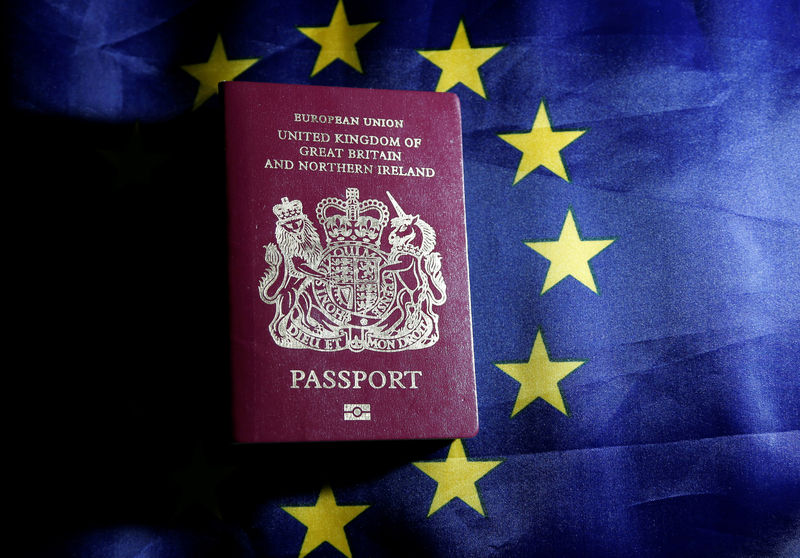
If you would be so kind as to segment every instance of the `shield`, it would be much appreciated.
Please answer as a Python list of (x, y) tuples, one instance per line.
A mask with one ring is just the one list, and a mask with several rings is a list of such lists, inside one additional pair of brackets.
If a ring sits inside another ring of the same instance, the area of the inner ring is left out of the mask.
[(382, 282), (380, 271), (388, 256), (375, 247), (365, 244), (350, 244), (343, 246), (338, 243), (325, 250), (320, 268), (327, 276), (326, 298), (338, 308), (354, 316), (372, 319), (380, 318), (386, 311), (386, 302), (394, 297), (395, 283), (393, 276), (386, 276)]

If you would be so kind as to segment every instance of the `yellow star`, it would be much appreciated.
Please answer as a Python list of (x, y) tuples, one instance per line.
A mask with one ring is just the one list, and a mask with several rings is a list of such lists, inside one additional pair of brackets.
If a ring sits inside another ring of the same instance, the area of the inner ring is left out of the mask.
[(572, 276), (591, 290), (596, 293), (598, 292), (589, 263), (590, 259), (614, 242), (614, 239), (581, 240), (573, 215), (570, 208), (567, 214), (558, 239), (553, 241), (525, 242), (526, 245), (549, 260), (550, 264), (541, 293), (542, 294), (568, 276)]
[(556, 362), (550, 360), (543, 339), (540, 329), (536, 337), (528, 361), (524, 362), (494, 363), (497, 367), (520, 383), (520, 387), (511, 416), (515, 415), (533, 401), (540, 397), (564, 414), (568, 415), (558, 382), (587, 361), (570, 361)]
[(338, 0), (330, 24), (326, 27), (298, 27), (298, 30), (321, 46), (320, 51), (311, 74), (312, 77), (339, 58), (362, 74), (363, 72), (355, 45), (359, 40), (380, 23), (378, 22), (350, 25), (343, 4), (343, 0)]
[(455, 498), (460, 499), (479, 513), (485, 515), (475, 483), (503, 461), (469, 461), (466, 456), (464, 448), (460, 439), (456, 439), (451, 445), (445, 462), (417, 462), (413, 464), (438, 483), (428, 514), (428, 517)]
[(194, 104), (193, 110), (195, 110), (211, 97), (218, 92), (218, 83), (222, 81), (230, 81), (260, 60), (260, 58), (228, 60), (223, 44), (221, 35), (218, 35), (208, 62), (181, 66), (182, 68), (200, 82), (198, 92)]
[(368, 505), (357, 505), (341, 506), (337, 505), (331, 487), (326, 485), (321, 491), (315, 506), (285, 506), (281, 508), (303, 524), (308, 528), (301, 547), (299, 558), (302, 558), (324, 542), (328, 542), (345, 555), (351, 558), (351, 553), (344, 530), (347, 524), (369, 507)]
[(579, 137), (584, 134), (586, 130), (559, 131), (552, 131), (544, 100), (541, 100), (532, 128), (530, 132), (499, 134), (499, 137), (523, 152), (513, 184), (517, 183), (528, 174), (542, 165), (569, 183), (569, 179), (560, 151)]
[(490, 47), (472, 48), (468, 39), (463, 20), (460, 21), (449, 50), (440, 50), (418, 51), (418, 53), (443, 70), (436, 87), (437, 92), (447, 91), (459, 83), (461, 83), (482, 97), (487, 98), (484, 89), (478, 68), (500, 51), (504, 47)]

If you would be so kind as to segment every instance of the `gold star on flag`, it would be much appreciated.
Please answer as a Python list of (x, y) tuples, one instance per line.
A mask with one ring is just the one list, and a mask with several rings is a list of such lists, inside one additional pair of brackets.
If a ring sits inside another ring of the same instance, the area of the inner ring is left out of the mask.
[(500, 51), (504, 47), (488, 47), (472, 48), (470, 44), (462, 19), (459, 24), (449, 50), (420, 50), (418, 53), (443, 70), (436, 87), (437, 92), (447, 91), (459, 83), (461, 83), (485, 99), (486, 95), (478, 68)]
[(525, 242), (526, 245), (549, 260), (550, 264), (541, 293), (543, 294), (566, 277), (571, 276), (594, 292), (599, 293), (588, 261), (615, 241), (615, 239), (605, 239), (585, 240), (581, 239), (571, 210), (567, 214), (558, 239), (553, 241)]
[(511, 416), (514, 416), (537, 398), (541, 398), (564, 414), (568, 415), (558, 382), (587, 361), (565, 361), (561, 362), (551, 361), (548, 355), (541, 331), (537, 331), (533, 347), (527, 362), (494, 363), (497, 367), (521, 384)]
[(544, 100), (541, 100), (532, 128), (530, 132), (499, 134), (500, 138), (523, 152), (513, 184), (517, 183), (528, 174), (540, 166), (545, 167), (563, 179), (569, 182), (567, 172), (560, 151), (579, 137), (584, 134), (586, 130), (558, 131), (552, 130)]
[(442, 462), (417, 462), (412, 464), (439, 483), (438, 484), (428, 513), (428, 517), (455, 498), (460, 499), (479, 513), (485, 515), (475, 483), (503, 461), (471, 461), (467, 459), (463, 445), (460, 439), (456, 439), (451, 445), (446, 460)]
[(195, 110), (211, 97), (218, 92), (218, 83), (224, 81), (231, 81), (261, 59), (259, 58), (228, 60), (221, 37), (219, 33), (208, 61), (209, 62), (180, 66), (200, 82), (198, 92), (192, 109)]
[(311, 74), (312, 77), (333, 62), (338, 59), (343, 61), (361, 73), (363, 72), (355, 45), (359, 40), (380, 23), (378, 22), (350, 25), (343, 4), (343, 0), (338, 0), (330, 24), (326, 27), (298, 27), (298, 30), (321, 46), (320, 51)]
[(285, 506), (281, 508), (303, 524), (308, 528), (301, 547), (299, 558), (302, 558), (324, 542), (328, 542), (338, 550), (350, 558), (351, 554), (344, 528), (347, 524), (369, 507), (368, 505), (352, 505), (338, 506), (330, 486), (325, 486), (321, 491), (315, 506)]

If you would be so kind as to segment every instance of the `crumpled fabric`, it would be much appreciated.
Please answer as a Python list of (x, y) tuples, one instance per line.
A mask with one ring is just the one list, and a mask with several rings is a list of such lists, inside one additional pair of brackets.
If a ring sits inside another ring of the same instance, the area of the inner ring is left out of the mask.
[[(794, 556), (800, 553), (800, 174), (800, 10), (796, 3), (668, 2), (390, 2), (344, 1), (350, 23), (381, 22), (356, 44), (363, 74), (339, 60), (310, 77), (320, 47), (296, 28), (329, 25), (335, 1), (213, 3), (89, 0), (12, 2), (8, 10), (10, 163), (23, 171), (24, 180), (7, 186), (27, 226), (15, 246), (30, 297), (20, 332), (28, 343), (20, 419), (14, 511), (22, 546), (34, 555), (101, 557), (298, 556), (307, 528), (282, 508), (313, 505), (323, 486), (331, 486), (339, 505), (370, 505), (344, 528), (352, 556)], [(219, 96), (192, 110), (199, 83), (180, 66), (206, 62), (219, 33), (230, 59), (261, 58), (236, 80), (433, 91), (441, 71), (416, 51), (448, 49), (462, 20), (472, 47), (503, 46), (479, 68), (486, 99), (461, 83), (451, 89), (461, 101), (474, 346), (480, 425), (477, 437), (463, 441), (468, 459), (503, 461), (475, 483), (485, 516), (456, 498), (428, 517), (437, 483), (412, 463), (445, 459), (451, 441), (243, 446), (231, 443), (228, 363), (224, 144)], [(587, 361), (558, 383), (568, 415), (538, 399), (511, 418), (520, 385), (495, 364), (526, 361), (539, 330), (552, 361)], [(550, 262), (524, 243), (557, 239), (570, 209), (582, 239), (616, 239), (590, 262), (597, 294), (571, 276), (541, 293)], [(529, 131), (543, 99), (554, 130), (587, 130), (561, 152), (569, 182), (540, 166), (513, 185), (521, 154), (497, 135)], [(311, 556), (342, 555), (328, 542), (310, 552)]]

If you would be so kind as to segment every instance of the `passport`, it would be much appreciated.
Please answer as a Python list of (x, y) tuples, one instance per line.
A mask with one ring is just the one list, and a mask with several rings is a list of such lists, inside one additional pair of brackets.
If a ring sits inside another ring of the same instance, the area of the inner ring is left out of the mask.
[(314, 441), (456, 438), (475, 436), (478, 428), (466, 234), (460, 107), (455, 94), (240, 82), (220, 84), (224, 104), (228, 213), (231, 359), (234, 439), (242, 443)]

